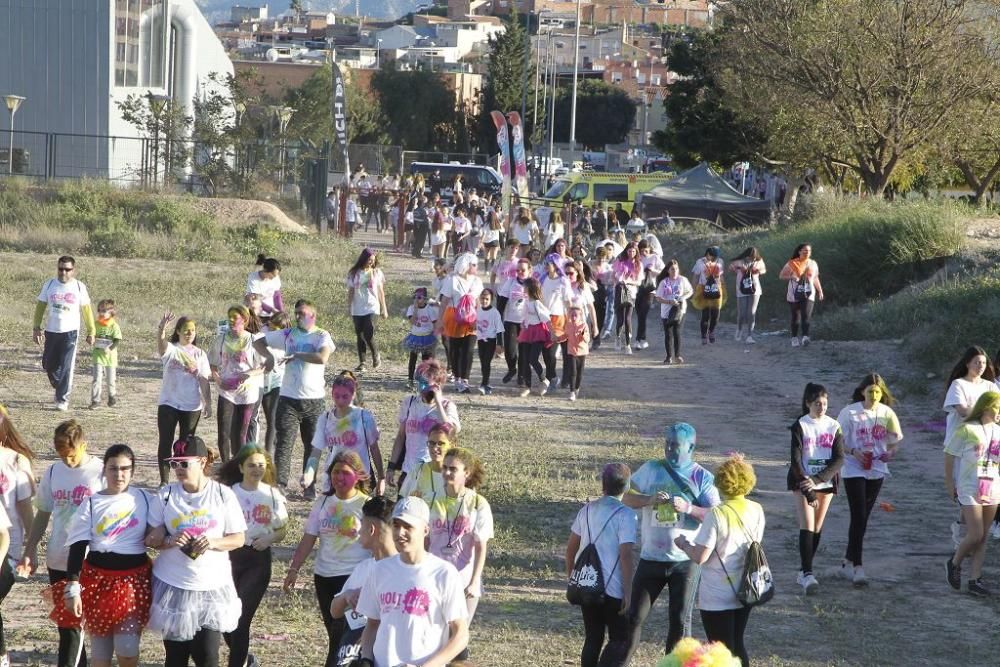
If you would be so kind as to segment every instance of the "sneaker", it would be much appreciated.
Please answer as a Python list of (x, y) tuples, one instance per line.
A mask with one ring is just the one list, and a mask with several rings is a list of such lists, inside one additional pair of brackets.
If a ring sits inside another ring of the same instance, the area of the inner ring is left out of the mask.
[(471, 393), (471, 388), (466, 381), (462, 381), (458, 389), (458, 393), (463, 394), (467, 394)]
[(486, 390), (486, 385), (480, 385), (478, 388), (479, 393), (482, 395), (486, 395), (487, 391)]
[(625, 354), (629, 355), (633, 354), (633, 350), (631, 346), (625, 346), (624, 350)]
[(550, 382), (546, 378), (541, 380), (542, 387), (539, 396), (545, 396), (549, 391)]
[(734, 339), (735, 340), (740, 342), (743, 338), (743, 334), (742, 329), (738, 329), (735, 334)]
[(5, 654), (0, 657), (0, 667), (10, 667), (11, 665), (10, 661), (9, 654)]
[(791, 346), (794, 347), (799, 347), (800, 343), (799, 339), (797, 338), (792, 338), (791, 342)]
[(853, 570), (853, 584), (855, 588), (865, 587), (869, 584), (865, 574), (864, 570), (862, 566), (855, 566)]
[(380, 356), (376, 356), (373, 362), (373, 367), (372, 365), (373, 370), (378, 369), (381, 365), (382, 361)]
[(714, 333), (710, 333), (708, 338), (710, 343), (713, 344), (716, 342), (716, 338)]
[(946, 562), (946, 577), (949, 584), (954, 590), (961, 590), (961, 567), (954, 564), (950, 557)]
[(95, 410), (99, 407), (100, 407), (100, 403), (97, 401), (92, 401), (88, 409)]
[(55, 406), (56, 410), (65, 412), (69, 410), (69, 405), (68, 401), (56, 402)]
[(526, 388), (525, 388), (520, 391), (519, 396), (523, 398), (529, 396), (530, 394), (530, 389)]
[(672, 363), (679, 364), (683, 364), (684, 362), (684, 358), (679, 356), (674, 358), (674, 362)]
[(117, 404), (117, 400), (115, 396), (109, 396), (108, 401), (108, 407), (113, 407)]
[(406, 383), (406, 391), (411, 392), (415, 391), (415, 383), (411, 381), (410, 381)]
[(254, 654), (248, 654), (247, 663), (247, 667), (260, 667), (260, 663)]
[(755, 340), (752, 335), (748, 335), (745, 339), (745, 343), (750, 344), (755, 344)]
[(639, 349), (643, 350), (648, 348), (649, 346), (648, 342), (644, 340), (640, 340), (637, 344), (637, 349)]
[(514, 372), (508, 372), (503, 376), (502, 381), (503, 384), (507, 384), (515, 377), (516, 373)]
[(702, 345), (708, 345), (708, 338), (706, 337), (702, 337), (702, 340), (701, 338)]
[(576, 401), (577, 396), (575, 391), (570, 391), (568, 398), (568, 400), (572, 402)]
[(487, 384), (484, 388), (486, 396), (487, 395), (491, 395), (493, 391), (493, 387)]
[(670, 356), (666, 356), (668, 357), (665, 357), (662, 363), (665, 365), (668, 365), (672, 363), (672, 359)]
[(809, 336), (803, 336), (801, 340), (801, 345), (804, 347), (809, 345), (810, 344), (810, 340)]
[(354, 368), (354, 372), (356, 372), (360, 373), (365, 371), (366, 367), (364, 363), (360, 363)]
[(844, 561), (841, 566), (837, 569), (836, 576), (849, 581), (854, 581), (854, 568), (853, 564), (846, 561)]
[(615, 351), (619, 351), (619, 353), (622, 349), (622, 341), (620, 336), (616, 338), (615, 345)]
[(311, 486), (303, 490), (302, 495), (304, 499), (310, 501), (315, 500), (316, 494), (315, 486)]
[(804, 573), (800, 570), (797, 576), (797, 584), (801, 586), (803, 589), (804, 594), (809, 595), (817, 594), (819, 585), (815, 577), (812, 573)]
[(601, 336), (602, 341), (603, 340), (608, 340), (611, 336), (611, 332), (609, 331), (605, 331)]
[(974, 580), (969, 580), (968, 585), (968, 592), (972, 595), (980, 597), (986, 597), (991, 595), (992, 591), (984, 585), (981, 578)]

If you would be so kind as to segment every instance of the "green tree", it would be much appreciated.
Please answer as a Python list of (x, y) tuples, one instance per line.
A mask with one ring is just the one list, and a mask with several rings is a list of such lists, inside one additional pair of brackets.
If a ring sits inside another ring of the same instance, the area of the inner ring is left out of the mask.
[(142, 177), (157, 187), (160, 183), (167, 185), (170, 179), (179, 176), (188, 164), (191, 156), (191, 144), (189, 138), (194, 118), (186, 114), (183, 106), (173, 99), (162, 98), (151, 94), (142, 95), (132, 94), (123, 100), (116, 103), (123, 119), (137, 129), (140, 136), (149, 139), (149, 160)]
[(392, 143), (401, 145), (407, 150), (430, 151), (443, 151), (456, 150), (457, 140), (456, 124), (461, 116), (456, 106), (455, 94), (438, 73), (426, 70), (396, 71), (394, 63), (387, 63), (372, 77), (372, 87), (379, 99), (387, 124), (386, 130)]
[[(625, 141), (634, 124), (637, 112), (636, 103), (624, 90), (600, 80), (583, 79), (578, 82), (576, 131), (576, 142), (592, 149), (603, 149), (605, 144), (617, 144)], [(571, 122), (572, 102), (572, 90), (569, 88), (559, 89), (555, 107), (555, 141), (568, 142)]]
[(301, 16), (304, 10), (303, 4), (302, 0), (290, 0), (289, 10), (297, 17)]
[(668, 60), (669, 69), (680, 77), (669, 87), (669, 94), (663, 103), (668, 120), (667, 128), (653, 133), (653, 144), (665, 153), (671, 155), (675, 164), (682, 168), (690, 168), (704, 161), (725, 165), (755, 158), (763, 149), (766, 139), (760, 125), (741, 117), (737, 111), (729, 106), (730, 102), (718, 82), (713, 69), (713, 61), (720, 37), (718, 32), (698, 31), (690, 42), (680, 39), (674, 41)]
[[(478, 121), (478, 143), (481, 150), (491, 153), (496, 151), (496, 129), (489, 112), (496, 110), (505, 113), (521, 110), (525, 79), (529, 87), (533, 85), (535, 68), (529, 57), (527, 73), (525, 69), (526, 37), (525, 29), (517, 14), (513, 13), (504, 33), (491, 37), (489, 41), (490, 52), (484, 85), (481, 95), (481, 109)], [(529, 118), (523, 119), (525, 138), (531, 137), (534, 130)], [(545, 127), (540, 114), (539, 124)]]
[[(301, 86), (286, 91), (284, 103), (295, 110), (287, 128), (289, 136), (311, 142), (318, 145), (327, 140), (333, 141), (334, 136), (331, 105), (333, 92), (331, 66), (327, 64), (317, 69)], [(383, 128), (385, 123), (379, 99), (361, 85), (357, 77), (352, 77), (349, 70), (343, 73), (347, 79), (346, 91), (349, 122), (348, 129), (348, 140), (353, 143), (373, 144), (387, 142), (388, 138)]]

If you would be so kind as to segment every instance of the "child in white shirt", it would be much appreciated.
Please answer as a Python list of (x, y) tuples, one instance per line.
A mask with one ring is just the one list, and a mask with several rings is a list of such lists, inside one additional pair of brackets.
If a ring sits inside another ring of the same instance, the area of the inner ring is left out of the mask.
[(482, 381), (478, 391), (484, 395), (492, 394), (492, 387), (490, 383), (491, 367), (493, 359), (501, 355), (503, 348), (503, 339), (504, 325), (498, 309), (494, 307), (494, 294), (491, 289), (485, 288), (480, 295), (477, 316), (477, 336), (478, 354), (481, 366)]

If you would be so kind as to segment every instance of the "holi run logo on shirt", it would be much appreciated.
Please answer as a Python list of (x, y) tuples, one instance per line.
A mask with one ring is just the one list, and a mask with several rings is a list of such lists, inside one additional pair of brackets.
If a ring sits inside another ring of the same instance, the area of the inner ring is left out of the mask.
[(337, 536), (351, 540), (356, 540), (359, 534), (360, 524), (358, 518), (354, 515), (344, 511), (342, 507), (339, 503), (334, 503), (320, 522), (320, 531), (326, 533), (333, 533)]
[(325, 439), (326, 443), (328, 447), (340, 446), (348, 448), (355, 448), (358, 444), (358, 435), (352, 428), (352, 420), (350, 416), (336, 419), (333, 433), (327, 433)]
[(128, 529), (138, 525), (138, 520), (133, 516), (134, 509), (129, 509), (116, 513), (112, 513), (104, 517), (96, 524), (95, 531), (103, 537), (109, 539), (114, 538), (120, 535)]
[(252, 510), (244, 512), (245, 520), (249, 523), (254, 523), (258, 525), (269, 525), (272, 518), (272, 510), (270, 506), (266, 504), (256, 504)]
[(181, 514), (175, 519), (170, 522), (171, 530), (172, 534), (183, 532), (187, 532), (189, 535), (197, 537), (216, 527), (218, 523), (209, 513), (208, 509), (197, 509), (188, 514)]
[(421, 418), (411, 418), (406, 421), (406, 433), (418, 433), (427, 434), (433, 426), (440, 423), (430, 415), (426, 415)]
[(72, 305), (76, 303), (77, 295), (72, 292), (57, 292), (50, 295), (50, 305), (57, 306), (64, 305)]
[(396, 592), (385, 592), (380, 597), (380, 604), (383, 615), (389, 611), (399, 610), (408, 615), (415, 616), (429, 616), (430, 596), (428, 592), (414, 587), (403, 594)]
[(807, 436), (804, 438), (806, 447), (813, 449), (832, 449), (834, 438), (834, 434), (828, 433), (823, 433), (815, 437), (811, 436)]
[(179, 347), (175, 348), (176, 357), (169, 361), (169, 365), (174, 368), (193, 374), (197, 374), (198, 370), (198, 365), (195, 356), (187, 353)]
[(55, 503), (62, 505), (69, 501), (73, 506), (78, 506), (88, 497), (92, 494), (91, 488), (86, 485), (79, 485), (68, 492), (63, 489), (54, 490), (52, 494)]
[(5, 494), (9, 491), (11, 484), (10, 480), (6, 474), (0, 471), (0, 494)]

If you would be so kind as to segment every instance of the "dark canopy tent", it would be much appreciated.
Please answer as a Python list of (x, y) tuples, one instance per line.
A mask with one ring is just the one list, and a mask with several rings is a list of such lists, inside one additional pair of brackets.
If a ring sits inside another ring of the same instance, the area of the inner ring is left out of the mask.
[(668, 216), (673, 219), (693, 218), (706, 220), (724, 227), (746, 226), (766, 223), (770, 216), (771, 202), (740, 194), (706, 164), (702, 164), (680, 174), (674, 178), (639, 196), (637, 204), (644, 220), (649, 220)]

